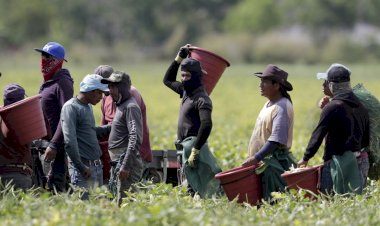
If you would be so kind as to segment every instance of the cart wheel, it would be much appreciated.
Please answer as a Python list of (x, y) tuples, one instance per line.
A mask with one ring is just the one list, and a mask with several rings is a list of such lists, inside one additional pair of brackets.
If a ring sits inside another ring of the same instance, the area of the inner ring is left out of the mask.
[(160, 171), (155, 170), (157, 169), (150, 168), (147, 176), (146, 177), (147, 180), (151, 180), (154, 183), (159, 183), (163, 182), (163, 173)]

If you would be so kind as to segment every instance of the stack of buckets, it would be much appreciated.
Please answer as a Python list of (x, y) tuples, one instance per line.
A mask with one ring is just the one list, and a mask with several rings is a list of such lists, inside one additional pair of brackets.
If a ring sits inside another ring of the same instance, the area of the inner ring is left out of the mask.
[(190, 57), (197, 60), (201, 63), (202, 69), (203, 69), (208, 73), (204, 75), (202, 77), (203, 86), (205, 87), (206, 92), (210, 95), (226, 68), (230, 66), (230, 63), (226, 60), (218, 55), (202, 48), (201, 48), (193, 46), (189, 47), (189, 51), (190, 49), (189, 57)]
[(248, 203), (252, 205), (258, 205), (262, 197), (262, 190), (261, 177), (255, 173), (256, 164), (252, 166), (232, 168), (233, 169), (216, 174), (215, 178), (219, 180), (226, 194), (228, 199), (231, 201), (237, 198), (237, 203)]
[(17, 142), (22, 145), (27, 144), (36, 139), (42, 138), (47, 135), (47, 131), (41, 104), (41, 95), (29, 97), (22, 100), (6, 106), (0, 108), (0, 114), (1, 118), (4, 122), (1, 129), (6, 138), (15, 140)]

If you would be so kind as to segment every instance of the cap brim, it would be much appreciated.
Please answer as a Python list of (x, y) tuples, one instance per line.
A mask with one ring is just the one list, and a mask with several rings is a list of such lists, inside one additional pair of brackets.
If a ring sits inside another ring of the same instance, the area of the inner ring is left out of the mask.
[(261, 78), (262, 76), (263, 78), (263, 73), (261, 72), (257, 72), (252, 75), (254, 75)]
[(324, 79), (322, 80), (327, 80), (327, 73), (317, 73), (316, 78), (319, 80)]
[(105, 78), (101, 79), (101, 81), (102, 84), (119, 83), (114, 81), (115, 80), (111, 80), (108, 78)]
[[(52, 55), (47, 52), (41, 49), (35, 48), (33, 49), (38, 52), (43, 53), (50, 55)], [(64, 58), (63, 60), (67, 62), (66, 58), (65, 60)]]
[(107, 94), (108, 92), (108, 95), (110, 91), (107, 87), (107, 89), (100, 89), (101, 91)]

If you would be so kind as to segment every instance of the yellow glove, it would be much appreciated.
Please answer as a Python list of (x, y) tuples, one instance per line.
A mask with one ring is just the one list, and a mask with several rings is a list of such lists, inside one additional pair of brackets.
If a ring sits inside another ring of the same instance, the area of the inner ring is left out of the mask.
[(198, 164), (199, 160), (199, 154), (200, 150), (194, 148), (193, 147), (190, 155), (188, 159), (188, 165), (193, 168), (196, 168)]

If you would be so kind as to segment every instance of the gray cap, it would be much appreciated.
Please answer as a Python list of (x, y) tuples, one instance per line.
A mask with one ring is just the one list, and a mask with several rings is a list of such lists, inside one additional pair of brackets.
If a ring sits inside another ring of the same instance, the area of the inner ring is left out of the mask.
[(131, 84), (131, 81), (129, 75), (123, 72), (121, 72), (117, 71), (113, 73), (108, 77), (110, 78), (105, 78), (101, 79), (101, 83), (105, 84), (114, 83), (122, 83)]
[(322, 73), (317, 73), (317, 79), (322, 79), (326, 80), (330, 82), (334, 82), (338, 83), (342, 82), (346, 82), (350, 81), (350, 79), (351, 71), (345, 66), (341, 64), (335, 63), (331, 65), (326, 72)]
[(103, 78), (107, 78), (111, 76), (110, 75), (114, 72), (114, 70), (111, 66), (107, 65), (102, 65), (98, 66), (94, 71), (94, 74), (97, 74), (103, 77)]

